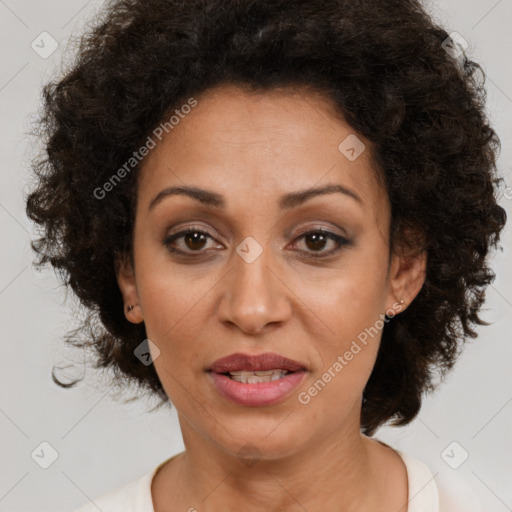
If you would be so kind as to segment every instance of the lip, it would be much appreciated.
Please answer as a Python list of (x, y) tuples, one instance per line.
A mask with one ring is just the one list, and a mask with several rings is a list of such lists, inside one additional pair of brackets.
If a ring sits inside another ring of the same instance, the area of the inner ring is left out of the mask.
[[(238, 353), (216, 360), (207, 371), (213, 385), (222, 396), (239, 405), (248, 406), (267, 406), (276, 404), (282, 401), (288, 396), (304, 381), (307, 373), (307, 368), (304, 364), (277, 354), (267, 353), (256, 355), (250, 355)], [(273, 369), (283, 369), (292, 372), (275, 381), (249, 384), (242, 383), (235, 381), (223, 374), (232, 371), (251, 371), (270, 370)]]
[(207, 370), (216, 373), (224, 373), (232, 371), (259, 371), (275, 369), (282, 369), (294, 372), (307, 369), (306, 365), (299, 362), (274, 353), (265, 353), (257, 355), (252, 355), (240, 353), (235, 353), (215, 361)]

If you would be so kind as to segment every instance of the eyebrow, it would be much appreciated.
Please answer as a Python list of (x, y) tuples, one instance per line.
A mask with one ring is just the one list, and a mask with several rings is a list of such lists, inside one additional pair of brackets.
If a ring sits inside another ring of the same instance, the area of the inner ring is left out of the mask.
[[(196, 200), (204, 205), (218, 209), (224, 209), (226, 204), (223, 196), (215, 192), (192, 186), (172, 186), (161, 190), (150, 202), (148, 209), (152, 209), (165, 198), (176, 195), (186, 196)], [(281, 210), (289, 209), (296, 207), (317, 196), (335, 193), (340, 193), (353, 199), (362, 205), (363, 201), (354, 191), (344, 186), (337, 184), (328, 184), (322, 187), (305, 189), (283, 195), (279, 201), (279, 206)]]

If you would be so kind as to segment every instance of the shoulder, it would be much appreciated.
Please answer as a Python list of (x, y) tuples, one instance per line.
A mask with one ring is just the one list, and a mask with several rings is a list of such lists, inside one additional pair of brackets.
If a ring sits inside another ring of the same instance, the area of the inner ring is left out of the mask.
[(474, 487), (467, 473), (463, 473), (459, 470), (455, 470), (448, 467), (441, 467), (436, 476), (437, 485), (438, 485), (441, 507), (440, 512), (485, 512), (489, 509), (484, 506)]
[(151, 488), (154, 477), (159, 470), (168, 462), (180, 454), (175, 454), (157, 465), (156, 467), (139, 477), (134, 479), (123, 485), (95, 499), (91, 500), (80, 508), (72, 512), (97, 512), (101, 509), (101, 512), (154, 512)]
[(99, 509), (103, 512), (154, 512), (151, 494), (151, 485), (152, 479), (158, 467), (141, 476), (115, 489), (92, 500), (72, 512), (98, 512)]
[(412, 456), (396, 450), (402, 458), (406, 466), (409, 480), (409, 512), (483, 512), (480, 502), (469, 482), (460, 474), (455, 472), (449, 468), (439, 467), (430, 468), (422, 462)]
[(440, 503), (438, 490), (435, 478), (431, 471), (424, 463), (413, 457), (400, 451), (395, 450), (401, 457), (407, 469), (408, 485), (409, 496), (408, 499), (408, 512), (443, 512), (439, 507)]

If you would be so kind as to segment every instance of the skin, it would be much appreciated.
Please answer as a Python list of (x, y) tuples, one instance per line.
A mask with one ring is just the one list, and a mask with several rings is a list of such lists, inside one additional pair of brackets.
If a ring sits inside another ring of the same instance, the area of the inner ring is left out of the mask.
[[(198, 104), (149, 152), (140, 171), (134, 237), (134, 268), (122, 261), (117, 278), (125, 303), (126, 319), (134, 323), (145, 322), (147, 335), (161, 352), (153, 363), (165, 390), (177, 410), (186, 450), (162, 466), (151, 484), (155, 512), (182, 510), (219, 510), (274, 511), (407, 511), (407, 469), (393, 449), (360, 434), (361, 396), (375, 362), (380, 339), (380, 331), (306, 406), (298, 401), (298, 393), (311, 387), (350, 347), (353, 340), (404, 299), (404, 309), (421, 289), (425, 276), (426, 256), (422, 252), (389, 256), (390, 204), (372, 164), (370, 142), (357, 135), (367, 148), (355, 161), (348, 160), (337, 148), (354, 130), (335, 114), (327, 98), (303, 89), (287, 89), (251, 94), (231, 85), (224, 85), (198, 96)], [(263, 407), (236, 406), (220, 395), (204, 370), (215, 360), (235, 352), (254, 354), (274, 352), (304, 363), (309, 369), (304, 383), (280, 404)], [(225, 196), (225, 209), (214, 209), (186, 196), (170, 195), (149, 210), (150, 201), (166, 186), (197, 186)], [(321, 194), (285, 212), (278, 209), (281, 195), (329, 183), (341, 185), (357, 194), (361, 201), (340, 193)], [(328, 238), (322, 247), (301, 234), (322, 228), (346, 238), (351, 242), (324, 260), (306, 256), (333, 251), (339, 245)], [(172, 244), (188, 254), (178, 258), (162, 243), (166, 236), (190, 227), (210, 232), (202, 244), (183, 237)], [(249, 264), (235, 250), (248, 235), (255, 239), (264, 252)], [(242, 457), (239, 450), (254, 457), (253, 463)], [(137, 305), (128, 313), (126, 307), (130, 304)], [(195, 250), (203, 255), (192, 259)]]

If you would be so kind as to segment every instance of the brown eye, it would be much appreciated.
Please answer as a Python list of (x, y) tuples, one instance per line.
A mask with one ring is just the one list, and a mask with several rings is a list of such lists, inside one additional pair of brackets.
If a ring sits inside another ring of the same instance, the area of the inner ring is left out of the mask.
[[(323, 230), (312, 230), (302, 234), (294, 242), (295, 245), (299, 240), (304, 240), (305, 249), (299, 249), (300, 252), (309, 257), (316, 258), (327, 257), (333, 255), (342, 249), (343, 246), (350, 245), (350, 241), (341, 236), (331, 232)], [(191, 228), (168, 236), (163, 240), (163, 245), (172, 253), (179, 255), (194, 257), (204, 255), (207, 251), (208, 238), (214, 241), (214, 238), (207, 232), (200, 229), (195, 229)], [(331, 250), (324, 250), (330, 244), (333, 246)], [(221, 248), (224, 246), (215, 246)]]
[(167, 236), (163, 241), (163, 245), (171, 252), (186, 255), (196, 255), (192, 253), (197, 253), (197, 255), (204, 253), (203, 249), (207, 246), (208, 239), (215, 240), (208, 232), (198, 229), (191, 228), (172, 235)]
[(326, 234), (314, 232), (309, 234), (305, 235), (305, 241), (308, 248), (315, 251), (323, 249), (329, 239), (324, 235)]
[[(349, 245), (352, 243), (345, 238), (329, 231), (321, 230), (312, 230), (302, 234), (295, 241), (303, 240), (307, 249), (300, 251), (313, 258), (318, 258), (330, 256), (341, 250), (343, 246)], [(330, 250), (324, 250), (330, 243), (334, 247)]]
[(205, 234), (199, 232), (195, 232), (189, 231), (184, 237), (184, 241), (187, 247), (193, 250), (199, 250), (203, 248), (205, 244), (206, 240)]

